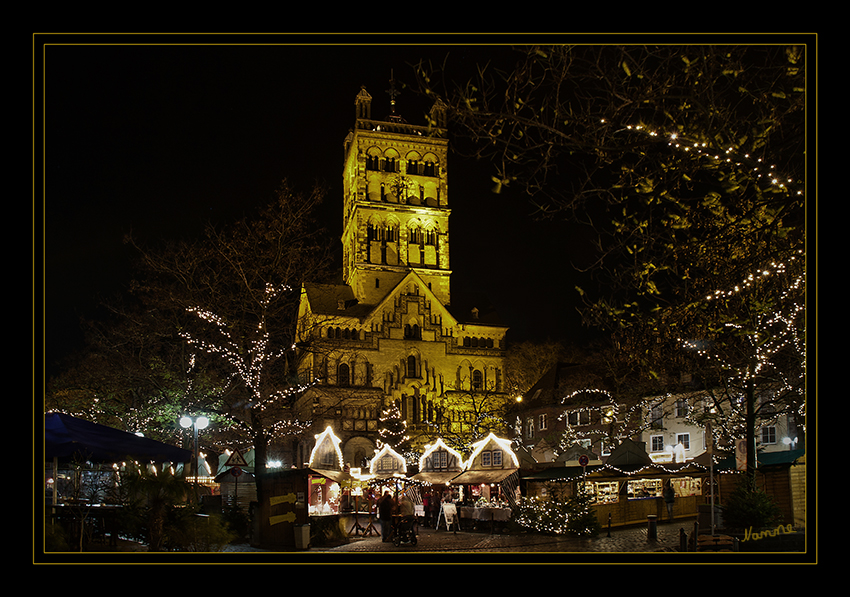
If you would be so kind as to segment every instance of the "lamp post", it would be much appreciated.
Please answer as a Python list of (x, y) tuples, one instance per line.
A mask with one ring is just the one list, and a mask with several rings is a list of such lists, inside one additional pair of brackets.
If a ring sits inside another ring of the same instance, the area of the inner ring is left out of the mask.
[(209, 419), (204, 416), (199, 416), (195, 418), (184, 416), (180, 420), (180, 424), (182, 427), (187, 429), (191, 427), (193, 430), (193, 458), (194, 456), (193, 468), (195, 480), (194, 481), (196, 490), (197, 492), (198, 480), (199, 447), (198, 442), (199, 431), (206, 428), (209, 424)]

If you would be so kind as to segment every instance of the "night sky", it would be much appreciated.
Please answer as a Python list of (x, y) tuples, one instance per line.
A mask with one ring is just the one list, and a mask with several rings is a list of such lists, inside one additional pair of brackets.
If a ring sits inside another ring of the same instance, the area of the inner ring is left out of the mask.
[[(372, 118), (381, 118), (390, 112), (388, 90), (391, 70), (399, 81), (412, 81), (410, 64), (422, 58), (440, 59), (446, 54), (466, 66), (508, 48), (480, 46), (367, 45), (354, 38), (338, 46), (312, 39), (310, 45), (230, 45), (245, 39), (216, 39), (217, 45), (180, 45), (188, 40), (165, 38), (166, 45), (149, 45), (144, 38), (100, 38), (63, 37), (44, 48), (44, 214), (38, 188), (35, 195), (36, 281), (40, 274), (40, 228), (43, 232), (45, 358), (49, 374), (55, 361), (79, 345), (78, 315), (91, 315), (98, 299), (120, 291), (126, 279), (130, 251), (121, 240), (130, 231), (144, 242), (196, 235), (208, 219), (223, 224), (241, 217), (246, 210), (267, 203), (283, 178), (307, 193), (315, 180), (328, 184), (325, 224), (337, 241), (341, 233), (343, 140), (354, 122), (354, 99), (362, 84), (373, 97)], [(484, 292), (511, 328), (511, 340), (561, 338), (568, 341), (581, 331), (568, 262), (570, 241), (561, 226), (533, 221), (531, 207), (522, 198), (491, 194), (490, 172), (485, 167), (450, 155), (449, 174), (451, 250), (453, 294)], [(412, 124), (425, 124), (422, 115), (431, 104), (402, 89), (397, 111)], [(492, 269), (503, 267), (506, 275), (493, 276)], [(40, 104), (36, 101), (35, 121), (38, 125)]]

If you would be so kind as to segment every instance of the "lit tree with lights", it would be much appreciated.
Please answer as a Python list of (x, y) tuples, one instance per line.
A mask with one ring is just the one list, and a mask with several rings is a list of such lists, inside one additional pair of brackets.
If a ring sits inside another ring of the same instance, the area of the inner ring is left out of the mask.
[(316, 209), (325, 195), (320, 187), (305, 195), (295, 192), (284, 181), (274, 201), (254, 214), (220, 230), (209, 224), (201, 241), (174, 243), (159, 251), (140, 250), (143, 272), (133, 289), (138, 299), (179, 316), (178, 337), (192, 354), (194, 372), (217, 371), (227, 389), (214, 399), (189, 384), (183, 406), (222, 418), (223, 423), (207, 435), (223, 447), (254, 448), (258, 480), (266, 465), (269, 448), (279, 440), (302, 431), (302, 424), (291, 415), (292, 400), (314, 381), (298, 379), (299, 359), (309, 351), (310, 346), (295, 346), (299, 296), (297, 291), (304, 280), (324, 279), (330, 262), (329, 246), (315, 221)]
[(48, 381), (45, 393), (45, 406), (47, 410), (62, 412), (172, 444), (179, 444), (183, 435), (176, 422), (189, 406), (187, 399), (195, 393), (205, 396), (208, 404), (215, 405), (226, 398), (228, 384), (221, 372), (209, 367), (200, 372), (196, 366), (192, 353), (179, 336), (180, 318), (175, 312), (134, 303), (122, 297), (114, 297), (103, 302), (102, 316), (98, 319), (82, 321), (86, 345), (62, 364), (61, 372)]
[[(804, 393), (805, 199), (806, 67), (813, 49), (801, 44), (570, 46), (520, 48), (513, 59), (481, 68), (465, 85), (443, 85), (444, 70), (422, 64), (417, 69), (421, 91), (443, 97), (453, 121), (453, 131), (468, 141), (453, 145), (494, 165), (494, 191), (529, 197), (541, 217), (562, 219), (568, 232), (583, 236), (588, 251), (567, 257), (577, 269), (592, 274), (592, 283), (577, 289), (585, 301), (584, 322), (607, 332), (613, 340), (612, 372), (621, 379), (630, 378), (634, 396), (662, 395), (674, 390), (682, 373), (697, 374), (713, 392), (709, 397), (722, 428), (752, 445), (758, 404), (771, 403), (763, 412), (792, 411), (799, 416)], [(758, 279), (742, 293), (733, 290)]]

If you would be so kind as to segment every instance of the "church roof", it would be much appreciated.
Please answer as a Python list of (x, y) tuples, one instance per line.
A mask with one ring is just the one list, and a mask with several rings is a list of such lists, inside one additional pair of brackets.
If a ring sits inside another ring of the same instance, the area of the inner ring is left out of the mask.
[(319, 315), (340, 316), (359, 318), (365, 318), (373, 311), (374, 305), (361, 304), (355, 296), (351, 286), (340, 284), (305, 283), (304, 287), (312, 312)]
[[(411, 279), (418, 280), (421, 292), (429, 296), (430, 300), (439, 304), (439, 300), (430, 290), (415, 271), (411, 271), (376, 304), (359, 303), (351, 286), (344, 284), (314, 283), (304, 283), (303, 287), (312, 312), (317, 315), (336, 317), (347, 317), (365, 320), (379, 310), (405, 288)], [(452, 305), (441, 305), (445, 314), (454, 319), (456, 323), (506, 328), (490, 304), (484, 299), (473, 297), (467, 297)], [(443, 320), (451, 325), (451, 321)]]

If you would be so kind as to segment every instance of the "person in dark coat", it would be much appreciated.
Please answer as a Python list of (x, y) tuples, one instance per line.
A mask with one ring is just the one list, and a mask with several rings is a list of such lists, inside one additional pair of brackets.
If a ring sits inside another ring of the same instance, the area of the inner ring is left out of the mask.
[(382, 542), (390, 542), (392, 526), (392, 517), (395, 505), (389, 491), (385, 491), (383, 496), (378, 503), (378, 515), (381, 525)]
[(666, 507), (668, 516), (668, 520), (673, 520), (673, 508), (675, 497), (675, 492), (673, 488), (671, 483), (668, 481), (665, 485), (662, 492), (662, 496), (664, 500)]

